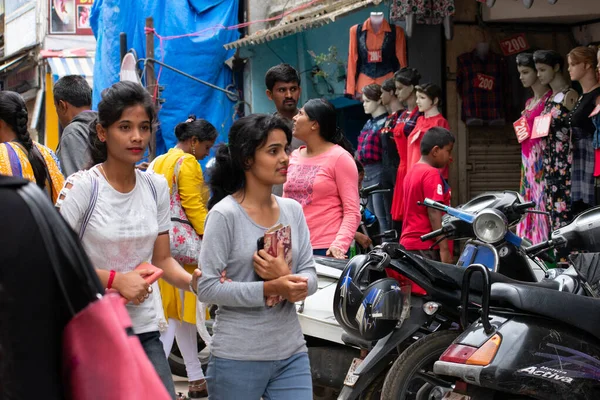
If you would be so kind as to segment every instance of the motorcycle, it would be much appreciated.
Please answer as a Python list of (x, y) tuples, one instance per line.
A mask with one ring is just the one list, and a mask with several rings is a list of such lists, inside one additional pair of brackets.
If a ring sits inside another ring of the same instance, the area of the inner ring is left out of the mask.
[(394, 229), (387, 230), (383, 232), (380, 232), (379, 222), (374, 214), (368, 210), (367, 206), (369, 197), (375, 194), (382, 193), (389, 193), (392, 189), (380, 189), (380, 184), (376, 184), (368, 187), (361, 188), (359, 192), (361, 220), (358, 230), (359, 231), (371, 239), (373, 243), (369, 247), (365, 249), (353, 242), (351, 249), (354, 248), (355, 250), (352, 256), (359, 254), (365, 254), (373, 249), (375, 244), (375, 246), (387, 241), (398, 242), (398, 232)]
[[(389, 333), (374, 344), (358, 331), (350, 326), (352, 317), (344, 319), (338, 307), (334, 306), (336, 318), (347, 332), (343, 337), (344, 342), (369, 351), (364, 360), (353, 360), (338, 399), (375, 398), (378, 393), (391, 393), (390, 398), (396, 398), (398, 387), (393, 379), (383, 379), (387, 376), (401, 373), (400, 367), (408, 361), (416, 367), (406, 373), (413, 373), (423, 366), (431, 369), (435, 360), (456, 337), (460, 315), (456, 309), (460, 304), (462, 279), (467, 265), (475, 261), (485, 264), (490, 271), (494, 282), (516, 283), (522, 281), (534, 284), (556, 287), (557, 283), (550, 281), (539, 282), (545, 275), (544, 267), (536, 261), (531, 261), (523, 250), (528, 244), (508, 230), (500, 229), (498, 224), (505, 215), (507, 227), (517, 224), (533, 203), (524, 203), (517, 192), (490, 193), (479, 196), (457, 209), (427, 199), (424, 204), (448, 213), (443, 217), (441, 229), (424, 236), (422, 241), (441, 236), (455, 239), (469, 239), (457, 265), (450, 265), (423, 259), (408, 252), (397, 244), (387, 243), (368, 255), (375, 260), (367, 259), (362, 262), (372, 264), (371, 269), (385, 269), (387, 274), (395, 279), (401, 287), (408, 287), (408, 293), (403, 293), (403, 301), (408, 311), (397, 326), (392, 326)], [(335, 299), (339, 299), (345, 286), (357, 285), (359, 291), (366, 289), (366, 283), (373, 281), (372, 276), (365, 282), (349, 282), (348, 264), (336, 289)], [(423, 357), (416, 350), (420, 348), (427, 353), (432, 346), (436, 348), (436, 358)], [(388, 255), (389, 261), (384, 268), (376, 261)], [(419, 344), (408, 353), (403, 351), (413, 343)], [(475, 284), (472, 291), (481, 293)], [(423, 388), (423, 384), (414, 383), (416, 387)], [(375, 322), (382, 320), (375, 318)]]
[[(435, 363), (434, 370), (437, 378), (443, 377), (451, 382), (451, 386), (439, 387), (446, 393), (440, 398), (477, 400), (494, 398), (565, 399), (600, 399), (600, 321), (598, 284), (600, 280), (600, 259), (597, 254), (578, 254), (585, 262), (576, 262), (565, 271), (563, 282), (559, 290), (528, 286), (517, 283), (494, 283), (489, 280), (488, 270), (476, 264), (469, 267), (464, 278), (461, 318), (465, 331), (456, 338)], [(569, 251), (600, 252), (600, 206), (579, 215), (568, 225), (553, 232), (549, 240), (527, 249), (531, 253), (553, 248), (566, 247)], [(478, 272), (482, 275), (484, 300), (476, 310), (482, 316), (469, 325), (466, 319), (472, 308), (465, 307), (469, 293), (471, 275)], [(590, 265), (588, 260), (594, 260), (594, 265)]]

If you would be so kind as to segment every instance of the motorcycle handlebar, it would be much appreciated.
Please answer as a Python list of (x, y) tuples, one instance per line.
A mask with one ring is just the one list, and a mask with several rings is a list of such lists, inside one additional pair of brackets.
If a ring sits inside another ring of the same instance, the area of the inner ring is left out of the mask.
[(445, 233), (444, 228), (440, 228), (440, 229), (434, 231), (428, 234), (421, 236), (420, 239), (423, 242), (433, 239)]
[(380, 190), (380, 184), (379, 183), (366, 187), (362, 188), (360, 191), (360, 195), (362, 198), (366, 198), (374, 192), (374, 191), (379, 190)]
[(521, 204), (515, 205), (514, 204), (513, 209), (518, 212), (523, 212), (528, 209), (534, 207), (535, 207), (536, 203), (534, 202), (526, 202)]
[(530, 255), (538, 253), (551, 247), (553, 243), (552, 240), (548, 240), (537, 244), (532, 246), (525, 249), (526, 254)]

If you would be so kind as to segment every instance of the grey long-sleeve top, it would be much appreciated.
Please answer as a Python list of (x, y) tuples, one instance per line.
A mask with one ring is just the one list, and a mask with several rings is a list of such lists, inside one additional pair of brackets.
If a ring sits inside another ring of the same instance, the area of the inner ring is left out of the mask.
[[(283, 360), (293, 355), (307, 350), (296, 312), (295, 305), (285, 301), (271, 308), (265, 306), (263, 284), (254, 272), (252, 257), (257, 247), (257, 239), (263, 236), (268, 228), (260, 226), (253, 221), (237, 201), (229, 195), (212, 208), (207, 217), (199, 263), (203, 273), (198, 286), (198, 297), (200, 301), (219, 305), (213, 330), (214, 334), (211, 352), (214, 356), (228, 359), (253, 361), (262, 360)], [(292, 238), (293, 274), (302, 275), (308, 277), (308, 291), (310, 296), (317, 291), (317, 278), (308, 228), (300, 204), (293, 200), (276, 197), (281, 212), (278, 223), (291, 226)], [(221, 272), (225, 269), (230, 282), (220, 283)]]

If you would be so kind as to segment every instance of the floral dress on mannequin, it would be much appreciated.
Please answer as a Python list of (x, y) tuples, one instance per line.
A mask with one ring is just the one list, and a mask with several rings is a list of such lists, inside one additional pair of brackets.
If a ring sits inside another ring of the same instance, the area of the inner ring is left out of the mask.
[[(522, 144), (522, 158), (520, 191), (526, 202), (532, 201), (536, 203), (535, 209), (539, 211), (546, 211), (546, 198), (544, 184), (543, 143), (543, 138), (537, 138), (535, 139), (527, 139)], [(521, 237), (527, 237), (534, 245), (548, 239), (548, 231), (547, 216), (538, 214), (526, 214), (524, 219), (517, 226), (517, 234)], [(530, 133), (533, 127), (534, 119), (541, 114), (544, 109), (547, 102), (551, 95), (552, 91), (548, 90), (545, 95), (536, 102), (531, 97), (527, 102), (522, 114), (526, 119)]]
[(552, 118), (548, 136), (542, 139), (543, 161), (546, 203), (546, 209), (551, 215), (552, 228), (557, 229), (567, 224), (571, 219), (571, 174), (572, 154), (570, 140), (570, 131), (568, 121), (569, 110), (562, 102), (571, 88), (567, 89), (554, 95), (547, 101), (542, 115), (551, 114)]

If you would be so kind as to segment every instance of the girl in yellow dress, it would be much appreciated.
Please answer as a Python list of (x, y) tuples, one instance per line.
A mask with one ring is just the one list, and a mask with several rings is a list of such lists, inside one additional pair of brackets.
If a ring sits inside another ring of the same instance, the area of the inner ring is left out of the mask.
[(50, 199), (55, 203), (64, 182), (64, 178), (60, 170), (59, 162), (55, 154), (48, 148), (32, 140), (27, 129), (28, 115), (24, 101), (18, 93), (9, 91), (1, 91), (0, 96), (0, 174), (2, 175), (22, 177), (36, 183), (41, 188), (47, 191)]
[[(182, 207), (188, 220), (201, 238), (204, 231), (204, 225), (208, 210), (206, 206), (209, 198), (209, 190), (204, 181), (202, 170), (198, 162), (207, 156), (217, 137), (217, 131), (214, 126), (207, 121), (191, 115), (186, 121), (177, 125), (175, 129), (175, 134), (178, 140), (177, 145), (165, 154), (155, 159), (150, 168), (156, 173), (164, 175), (168, 182), (171, 192), (175, 167), (179, 160), (183, 158), (177, 179), (178, 189)], [(160, 280), (159, 284), (165, 316), (168, 320), (168, 330), (160, 335), (168, 358), (175, 338), (184, 359), (189, 382), (189, 398), (195, 398), (207, 397), (206, 383), (198, 356), (196, 329), (196, 296), (191, 293), (186, 293), (169, 284), (165, 280)], [(183, 265), (187, 271), (193, 271), (198, 265)]]

